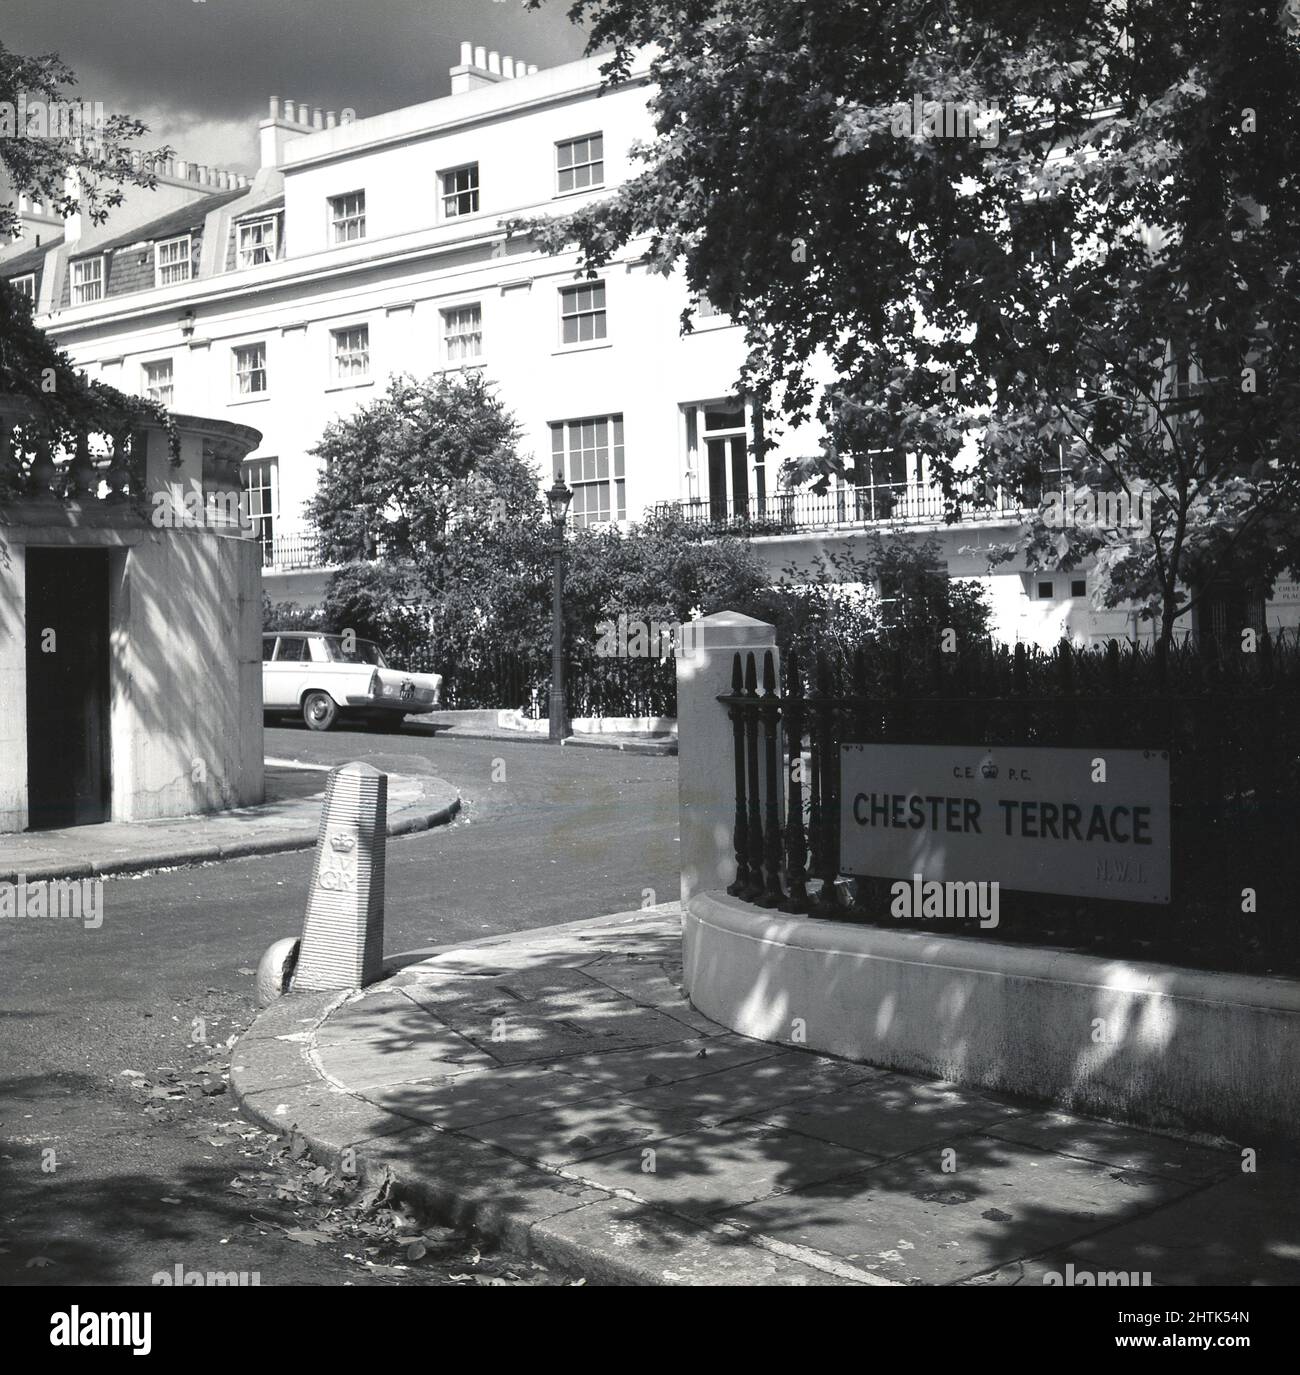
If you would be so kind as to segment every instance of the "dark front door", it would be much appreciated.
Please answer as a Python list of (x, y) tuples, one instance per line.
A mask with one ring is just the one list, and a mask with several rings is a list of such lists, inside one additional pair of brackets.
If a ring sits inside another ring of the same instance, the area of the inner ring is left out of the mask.
[(29, 548), (26, 561), (27, 715), (29, 830), (102, 822), (108, 819), (110, 794), (109, 709), (109, 556), (107, 551)]

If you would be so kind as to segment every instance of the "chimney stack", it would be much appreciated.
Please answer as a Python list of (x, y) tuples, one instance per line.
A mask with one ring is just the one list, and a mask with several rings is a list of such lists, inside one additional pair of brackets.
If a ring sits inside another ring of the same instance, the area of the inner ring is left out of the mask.
[(460, 45), (460, 64), (450, 69), (451, 93), (455, 95), (504, 80), (511, 80), (536, 72), (538, 68), (508, 54), (504, 56), (497, 51), (488, 51), (484, 46), (462, 41)]

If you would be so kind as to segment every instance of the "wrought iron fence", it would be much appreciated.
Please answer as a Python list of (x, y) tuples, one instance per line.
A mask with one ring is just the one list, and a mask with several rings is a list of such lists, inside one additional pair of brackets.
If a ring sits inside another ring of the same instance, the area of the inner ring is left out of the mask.
[[(674, 660), (595, 658), (568, 660), (565, 671), (565, 693), (568, 717), (674, 717), (676, 713), (676, 676)], [(444, 674), (443, 703), (448, 709), (485, 708), (521, 710), (537, 719), (549, 715), (550, 657), (548, 652), (511, 651), (490, 654), (467, 666), (440, 662), (435, 649), (430, 646), (429, 653), (410, 665), (416, 669), (426, 668)]]
[(897, 650), (857, 653), (845, 668), (822, 656), (806, 669), (790, 655), (779, 690), (772, 653), (734, 657), (732, 691), (718, 698), (731, 717), (735, 769), (734, 845), (737, 874), (728, 892), (763, 907), (839, 920), (889, 925), (889, 886), (911, 875), (866, 878), (843, 875), (840, 862), (841, 750), (842, 743), (1162, 750), (1170, 755), (1172, 896), (1168, 906), (1001, 889), (999, 940), (1028, 941), (1213, 968), (1300, 973), (1297, 899), (1300, 869), (1300, 654), (1262, 639), (1258, 661), (1247, 670), (1202, 661), (1188, 651), (1174, 667), (1153, 655), (1139, 672), (1117, 646), (1079, 652), (1064, 646), (1053, 656), (1031, 657), (1022, 649), (973, 654), (945, 668), (924, 664), (922, 686)]
[[(692, 524), (744, 531), (749, 534), (784, 533), (803, 529), (846, 528), (898, 523), (940, 523), (957, 510), (934, 485), (915, 483), (887, 483), (868, 486), (833, 488), (825, 492), (787, 491), (731, 499), (708, 497), (657, 504), (655, 514), (675, 513)], [(962, 494), (960, 513), (962, 520), (989, 520), (1023, 515), (1026, 503), (1018, 496), (1000, 489), (977, 496), (974, 487)]]

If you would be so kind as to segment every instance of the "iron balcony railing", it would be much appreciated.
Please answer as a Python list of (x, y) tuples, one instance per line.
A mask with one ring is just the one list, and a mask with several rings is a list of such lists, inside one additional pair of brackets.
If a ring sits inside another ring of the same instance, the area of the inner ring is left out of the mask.
[(287, 571), (322, 568), (328, 566), (320, 555), (320, 538), (315, 532), (307, 531), (275, 535), (261, 538), (264, 569)]
[[(848, 528), (891, 523), (943, 523), (952, 507), (938, 488), (928, 484), (898, 483), (834, 489), (821, 494), (811, 491), (783, 492), (731, 499), (697, 498), (656, 504), (655, 514), (677, 513), (693, 524), (744, 529), (754, 534), (777, 533), (820, 528)], [(960, 509), (961, 520), (991, 520), (1022, 515), (1028, 504), (1019, 494), (998, 490), (976, 497), (973, 490), (963, 498)]]

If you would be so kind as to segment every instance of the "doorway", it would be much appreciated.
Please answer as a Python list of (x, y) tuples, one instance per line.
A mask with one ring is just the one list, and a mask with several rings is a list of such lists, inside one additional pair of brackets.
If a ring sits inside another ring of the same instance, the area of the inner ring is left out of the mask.
[(111, 770), (109, 728), (109, 551), (28, 547), (26, 557), (26, 633), (28, 784), (28, 830), (100, 823), (109, 819)]

